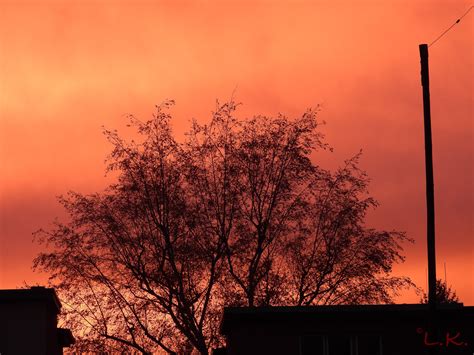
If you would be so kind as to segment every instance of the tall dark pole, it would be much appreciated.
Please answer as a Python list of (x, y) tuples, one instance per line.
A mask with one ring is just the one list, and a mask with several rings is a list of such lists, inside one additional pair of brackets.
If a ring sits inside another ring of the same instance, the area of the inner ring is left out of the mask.
[(436, 271), (435, 248), (435, 220), (434, 197), (434, 185), (433, 170), (432, 147), (431, 122), (430, 102), (429, 81), (428, 48), (427, 44), (421, 44), (419, 47), (421, 63), (421, 78), (423, 93), (424, 132), (425, 142), (425, 158), (426, 180), (427, 221), (427, 237), (428, 259), (428, 301), (430, 309), (434, 310), (436, 307)]

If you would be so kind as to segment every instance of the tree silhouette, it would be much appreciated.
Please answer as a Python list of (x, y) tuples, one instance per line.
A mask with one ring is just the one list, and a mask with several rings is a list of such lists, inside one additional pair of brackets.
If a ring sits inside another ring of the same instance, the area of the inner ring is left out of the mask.
[(160, 350), (172, 354), (197, 352), (204, 354), (221, 342), (218, 332), (220, 314), (224, 305), (244, 305), (248, 306), (338, 304), (390, 302), (400, 288), (412, 285), (410, 279), (390, 276), (392, 264), (402, 261), (400, 242), (408, 240), (402, 232), (367, 229), (363, 223), (367, 210), (378, 204), (367, 192), (368, 178), (357, 166), (359, 154), (334, 173), (321, 168), (310, 159), (312, 152), (328, 148), (318, 127), (317, 110), (308, 110), (299, 118), (291, 120), (282, 115), (275, 117), (256, 116), (245, 121), (234, 117), (237, 105), (232, 101), (216, 107), (210, 122), (204, 125), (194, 122), (184, 142), (178, 142), (172, 134), (168, 109), (174, 103), (170, 101), (159, 106), (151, 121), (142, 122), (131, 115), (129, 124), (136, 128), (141, 138), (127, 142), (114, 131), (103, 131), (113, 146), (106, 170), (118, 172), (118, 180), (103, 192), (87, 195), (71, 192), (59, 199), (71, 218), (65, 223), (56, 222), (52, 230), (41, 230), (36, 233), (39, 242), (47, 244), (50, 248), (36, 257), (33, 267), (51, 273), (50, 282), (58, 291), (66, 309), (64, 319), (80, 338), (76, 349), (83, 351), (133, 351), (145, 354)]
[[(435, 299), (437, 304), (453, 304), (460, 303), (459, 299), (455, 292), (447, 284), (440, 279), (437, 279), (436, 282), (435, 295)], [(423, 293), (422, 299), (420, 301), (421, 303), (426, 304), (428, 303), (428, 297), (426, 293)]]

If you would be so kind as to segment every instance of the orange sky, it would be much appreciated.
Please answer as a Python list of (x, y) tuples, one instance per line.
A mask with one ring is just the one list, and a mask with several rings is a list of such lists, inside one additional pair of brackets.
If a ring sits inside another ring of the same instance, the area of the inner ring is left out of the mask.
[[(45, 277), (31, 272), (31, 260), (41, 248), (32, 243), (32, 232), (41, 227), (48, 227), (55, 217), (64, 215), (54, 197), (71, 189), (86, 193), (101, 189), (105, 185), (103, 161), (110, 148), (101, 134), (101, 126), (123, 129), (128, 112), (146, 118), (153, 112), (154, 105), (168, 98), (176, 99), (174, 127), (181, 134), (191, 118), (207, 119), (217, 99), (226, 100), (235, 92), (235, 97), (244, 104), (239, 111), (242, 116), (257, 113), (298, 115), (308, 107), (322, 104), (321, 118), (327, 121), (324, 130), (336, 153), (317, 157), (324, 167), (333, 167), (363, 148), (364, 154), (361, 164), (372, 179), (371, 192), (382, 205), (369, 216), (368, 223), (373, 227), (406, 231), (417, 242), (405, 248), (406, 263), (396, 268), (396, 273), (410, 276), (419, 286), (424, 287), (426, 266), (423, 128), (418, 44), (432, 41), (472, 5), (469, 1), (386, 0), (360, 1), (147, 1), (0, 1), (0, 288), (11, 288), (42, 281)], [(474, 281), (473, 66), (474, 10), (430, 49), (430, 63), (436, 206), (438, 276), (444, 278), (443, 263), (447, 263), (447, 279), (465, 304), (474, 305)], [(417, 302), (419, 297), (407, 292), (399, 302)]]

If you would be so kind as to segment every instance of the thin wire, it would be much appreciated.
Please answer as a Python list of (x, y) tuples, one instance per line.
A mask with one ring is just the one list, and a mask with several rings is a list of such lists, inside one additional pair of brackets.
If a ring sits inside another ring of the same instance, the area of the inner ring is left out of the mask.
[(430, 47), (441, 38), (448, 32), (457, 24), (461, 21), (461, 19), (467, 15), (474, 6), (474, 5), (470, 7), (461, 17), (457, 19), (455, 23), (454, 23), (448, 28), (432, 42), (430, 43), (428, 47)]

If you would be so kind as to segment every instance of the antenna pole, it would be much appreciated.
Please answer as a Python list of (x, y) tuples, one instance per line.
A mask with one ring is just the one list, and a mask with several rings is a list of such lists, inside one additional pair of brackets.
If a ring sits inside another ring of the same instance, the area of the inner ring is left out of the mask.
[(446, 266), (446, 262), (444, 262), (444, 269), (445, 283), (446, 289), (447, 287), (447, 277)]
[(436, 307), (436, 271), (435, 248), (435, 220), (434, 197), (434, 186), (433, 169), (432, 146), (431, 123), (430, 101), (429, 82), (428, 49), (428, 44), (420, 44), (419, 47), (421, 63), (421, 80), (423, 92), (424, 133), (425, 143), (425, 158), (426, 180), (427, 221), (427, 236), (428, 258), (428, 298), (429, 308), (433, 311)]

